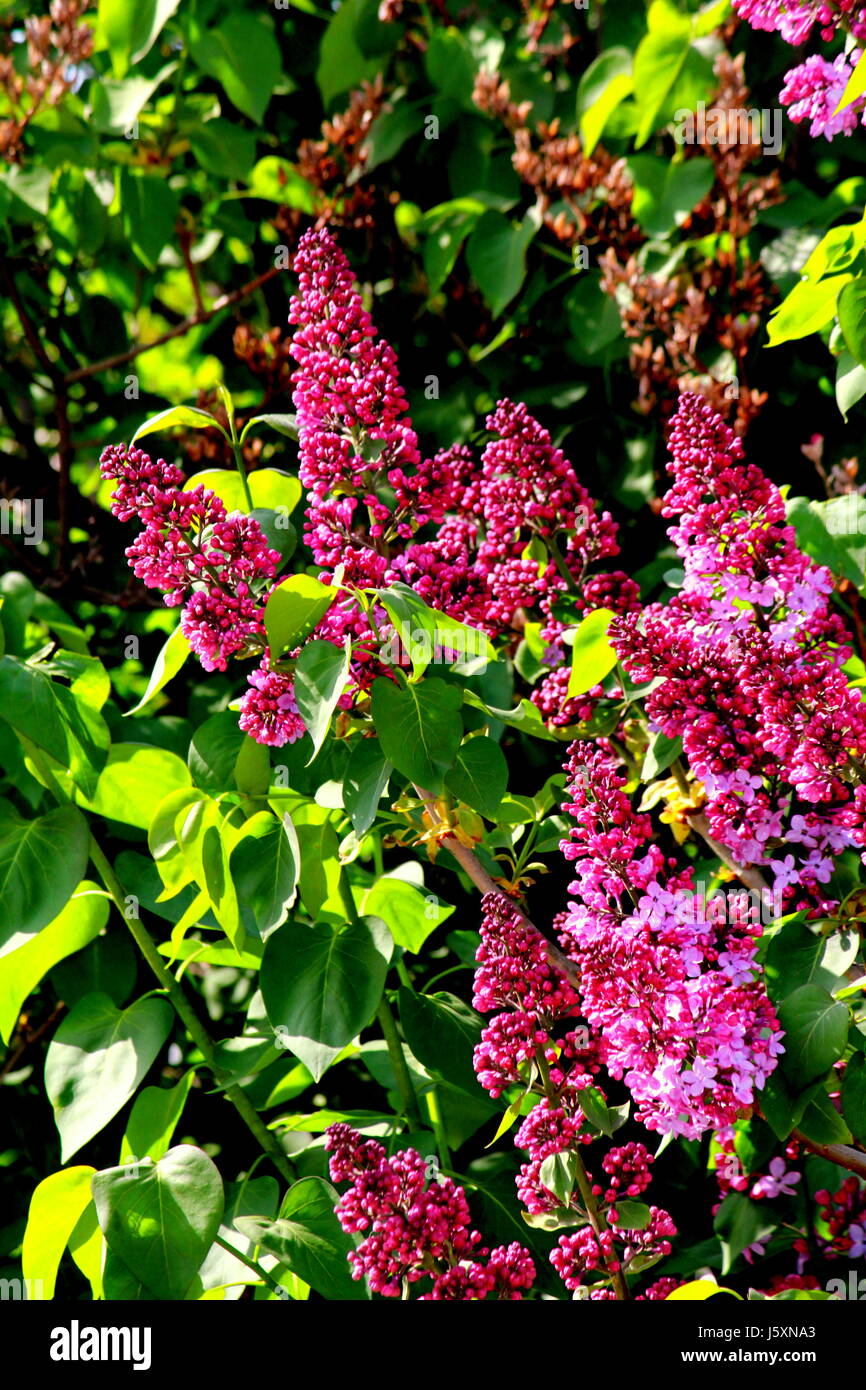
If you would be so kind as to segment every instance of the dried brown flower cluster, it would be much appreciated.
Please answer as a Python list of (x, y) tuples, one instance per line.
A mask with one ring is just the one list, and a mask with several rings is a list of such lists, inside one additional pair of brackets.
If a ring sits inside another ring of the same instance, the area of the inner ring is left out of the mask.
[(632, 189), (624, 159), (614, 159), (599, 145), (587, 156), (576, 133), (560, 134), (558, 121), (529, 126), (532, 102), (512, 103), (508, 81), (500, 81), (497, 75), (481, 71), (477, 78), (472, 98), (479, 109), (501, 120), (514, 138), (513, 165), (521, 180), (535, 190), (545, 223), (561, 241), (571, 244), (634, 247), (646, 239), (631, 216)]
[(19, 71), (16, 61), (21, 46), (13, 39), (13, 24), (19, 27), (21, 20), (5, 19), (4, 50), (0, 55), (0, 85), (7, 113), (0, 122), (0, 155), (10, 164), (21, 164), (24, 134), (28, 125), (42, 108), (57, 105), (74, 83), (74, 69), (91, 55), (93, 44), (93, 32), (80, 18), (88, 8), (87, 0), (52, 0), (48, 15), (30, 16), (22, 21), (26, 40), (26, 72)]
[[(303, 140), (298, 147), (296, 168), (317, 193), (316, 208), (316, 225), (342, 226), (357, 229), (371, 228), (375, 225), (376, 187), (361, 180), (367, 157), (366, 142), (373, 122), (386, 106), (385, 88), (381, 74), (371, 82), (365, 82), (352, 95), (348, 108), (322, 123), (321, 138)], [(293, 208), (280, 207), (274, 224), (280, 233), (296, 238), (305, 215)]]
[[(719, 237), (714, 256), (683, 264), (669, 278), (646, 273), (640, 257), (612, 244), (601, 258), (604, 288), (617, 300), (626, 337), (631, 340), (630, 362), (638, 381), (637, 408), (645, 414), (659, 406), (667, 414), (681, 389), (697, 389), (742, 433), (767, 399), (765, 394), (747, 386), (746, 361), (752, 340), (767, 310), (771, 287), (762, 266), (748, 256), (747, 239), (759, 211), (780, 198), (778, 173), (748, 177), (745, 170), (763, 154), (754, 129), (735, 114), (746, 110), (749, 93), (743, 78), (743, 60), (724, 54), (717, 60), (716, 72), (720, 85), (712, 104), (713, 111), (732, 114), (714, 125), (730, 134), (717, 142), (689, 146), (688, 153), (710, 157), (716, 174), (710, 193), (693, 212), (686, 226), (690, 238)], [(703, 360), (704, 344), (729, 352), (735, 367), (720, 381)]]

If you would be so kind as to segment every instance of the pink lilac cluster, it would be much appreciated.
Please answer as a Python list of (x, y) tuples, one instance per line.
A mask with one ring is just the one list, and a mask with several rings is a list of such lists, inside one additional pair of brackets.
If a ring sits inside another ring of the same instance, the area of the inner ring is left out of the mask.
[[(516, 1132), (515, 1145), (529, 1155), (517, 1177), (517, 1194), (530, 1217), (555, 1212), (563, 1204), (543, 1180), (544, 1165), (552, 1156), (573, 1153), (595, 1141), (580, 1104), (582, 1093), (591, 1087), (604, 1099), (597, 1080), (605, 1044), (590, 1037), (587, 1027), (569, 1028), (578, 1008), (578, 993), (564, 972), (550, 961), (547, 943), (503, 894), (490, 893), (484, 896), (473, 1004), (484, 1013), (499, 1011), (485, 1028), (473, 1060), (481, 1084), (497, 1098), (512, 1083), (539, 1090), (539, 1098)], [(586, 1174), (596, 1209), (592, 1225), (561, 1239), (550, 1259), (569, 1287), (575, 1289), (593, 1276), (612, 1277), (639, 1254), (659, 1256), (670, 1252), (669, 1238), (676, 1233), (668, 1213), (651, 1207), (651, 1219), (644, 1231), (631, 1231), (617, 1204), (641, 1196), (649, 1186), (652, 1157), (642, 1143), (634, 1142), (611, 1148), (600, 1162), (604, 1177), (598, 1184)], [(566, 1205), (578, 1219), (588, 1220), (571, 1198)]]
[(335, 1210), (343, 1230), (365, 1236), (349, 1257), (354, 1279), (366, 1278), (372, 1291), (387, 1297), (403, 1297), (406, 1289), (425, 1279), (433, 1282), (420, 1296), (421, 1301), (500, 1299), (520, 1300), (536, 1279), (534, 1264), (525, 1249), (516, 1243), (490, 1250), (481, 1248), (481, 1235), (473, 1228), (464, 1190), (445, 1175), (427, 1183), (428, 1161), (414, 1149), (402, 1150), (389, 1157), (384, 1147), (375, 1140), (365, 1139), (345, 1123), (336, 1123), (327, 1129), (325, 1146), (330, 1155), (330, 1176), (335, 1183), (350, 1182)]
[(256, 519), (237, 513), (228, 514), (221, 499), (201, 485), (184, 491), (182, 470), (159, 459), (156, 463), (136, 447), (108, 446), (100, 458), (102, 478), (118, 481), (110, 506), (121, 521), (137, 517), (143, 524), (143, 530), (126, 552), (134, 572), (148, 586), (162, 590), (167, 606), (183, 605), (180, 627), (205, 669), (225, 671), (230, 657), (260, 652), (264, 646), (262, 599), (269, 589), (279, 563), (279, 555), (270, 549)]
[[(300, 445), (300, 477), (309, 492), (305, 536), (326, 583), (339, 565), (344, 583), (374, 589), (401, 580), (429, 605), (492, 636), (520, 633), (529, 616), (538, 613), (545, 654), (534, 700), (550, 722), (565, 723), (590, 715), (601, 688), (575, 702), (567, 699), (568, 661), (561, 634), (583, 613), (603, 605), (624, 613), (638, 607), (638, 587), (622, 573), (588, 574), (590, 567), (618, 553), (615, 525), (608, 513), (599, 514), (568, 461), (524, 405), (501, 399), (486, 421), (492, 437), (478, 458), (466, 445), (456, 444), (426, 459), (420, 454), (392, 348), (378, 336), (346, 258), (327, 229), (305, 232), (294, 260), (299, 290), (291, 305), (290, 320), (296, 327), (291, 350), (298, 364), (293, 376)], [(351, 690), (364, 691), (378, 670), (374, 642), (353, 654)], [(375, 632), (389, 637), (387, 614), (374, 611)], [(359, 611), (355, 600), (341, 601), (343, 611)], [(370, 631), (364, 615), (354, 635)], [(570, 604), (567, 614), (557, 608), (565, 595)]]
[(848, 846), (863, 846), (866, 788), (855, 785), (866, 758), (866, 708), (840, 668), (851, 654), (843, 624), (829, 607), (833, 576), (799, 551), (780, 493), (756, 466), (744, 463), (742, 443), (700, 396), (684, 395), (673, 421), (669, 443), (674, 484), (664, 499), (663, 514), (680, 519), (669, 531), (685, 568), (683, 587), (671, 600), (613, 620), (609, 638), (633, 681), (658, 683), (644, 701), (653, 729), (682, 740), (688, 765), (706, 793), (706, 817), (712, 837), (728, 849), (736, 863), (766, 866), (787, 904), (820, 901), (838, 854)]
[[(866, 117), (866, 99), (862, 95), (836, 115), (836, 109), (860, 54), (860, 49), (852, 48), (830, 59), (822, 54), (814, 54), (787, 72), (780, 98), (794, 123), (809, 122), (810, 134), (831, 140), (838, 134), (850, 135)], [(861, 0), (765, 0), (734, 0), (735, 11), (755, 29), (778, 33), (790, 44), (798, 46), (814, 35), (828, 44), (843, 34), (861, 42), (866, 38), (866, 7)]]
[(615, 757), (605, 746), (576, 741), (569, 749), (567, 811), (575, 822), (561, 850), (575, 864), (574, 897), (562, 930), (563, 944), (577, 963), (582, 1013), (603, 1040), (603, 1061), (613, 1077), (624, 1080), (636, 1103), (636, 1116), (650, 1129), (692, 1137), (729, 1123), (751, 1105), (783, 1052), (778, 1022), (763, 989), (755, 957), (758, 926), (746, 920), (725, 925), (700, 913), (682, 913), (683, 895), (693, 889), (689, 870), (679, 871), (660, 849), (650, 816), (634, 811)]
[[(572, 1235), (560, 1236), (557, 1248), (551, 1253), (551, 1262), (569, 1290), (576, 1290), (587, 1282), (586, 1276), (605, 1268), (611, 1273), (628, 1267), (629, 1262), (641, 1256), (644, 1260), (664, 1258), (671, 1253), (671, 1241), (678, 1231), (667, 1212), (651, 1205), (649, 1219), (642, 1230), (630, 1230), (624, 1225), (615, 1230), (610, 1228), (596, 1232), (588, 1226)], [(596, 1298), (600, 1292), (607, 1298), (611, 1297), (611, 1291), (603, 1290), (589, 1295)]]
[(109, 445), (101, 455), (101, 477), (117, 481), (110, 508), (121, 521), (137, 518), (144, 528), (126, 553), (134, 573), (148, 586), (162, 590), (167, 606), (182, 605), (181, 630), (206, 671), (225, 671), (230, 658), (265, 654), (260, 667), (248, 679), (250, 689), (241, 700), (239, 726), (262, 744), (279, 746), (301, 737), (306, 729), (297, 711), (291, 676), (270, 669), (263, 613), (281, 557), (269, 547), (257, 519), (237, 512), (229, 513), (220, 498), (202, 485), (184, 489), (184, 472), (160, 459), (155, 463), (140, 449)]

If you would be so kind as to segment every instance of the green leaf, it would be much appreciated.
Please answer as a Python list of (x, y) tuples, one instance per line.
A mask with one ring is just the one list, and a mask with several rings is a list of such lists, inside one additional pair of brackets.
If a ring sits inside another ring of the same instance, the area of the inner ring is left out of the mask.
[(529, 209), (520, 223), (515, 225), (503, 214), (493, 209), (486, 211), (469, 237), (466, 250), (467, 263), (474, 279), (494, 317), (498, 317), (521, 289), (526, 275), (526, 250), (541, 226), (541, 214), (534, 205)]
[[(123, 168), (120, 177), (121, 215), (124, 235), (134, 253), (149, 271), (155, 270), (163, 249), (173, 239), (179, 207), (179, 195), (164, 177), (134, 168)], [(186, 406), (172, 409), (187, 410)]]
[(769, 1078), (760, 1096), (761, 1109), (764, 1116), (777, 1138), (784, 1141), (799, 1122), (808, 1100), (808, 1092), (803, 1094), (796, 1092), (787, 1082), (780, 1068), (777, 1068)]
[(380, 800), (394, 767), (384, 757), (378, 740), (374, 738), (365, 738), (354, 747), (350, 756), (343, 782), (343, 796), (344, 806), (351, 819), (356, 835), (361, 838), (375, 821)]
[(331, 19), (319, 45), (319, 60), (316, 77), (324, 107), (329, 108), (336, 96), (361, 86), (364, 81), (373, 80), (381, 67), (380, 57), (369, 57), (363, 52), (356, 35), (356, 27), (361, 16), (363, 0), (344, 0)]
[(57, 1272), (62, 1255), (79, 1220), (91, 1201), (91, 1179), (95, 1171), (91, 1166), (78, 1166), (53, 1173), (38, 1184), (31, 1197), (22, 1249), (22, 1274), (28, 1289), (28, 1299), (53, 1300)]
[(818, 1087), (817, 1093), (810, 1097), (797, 1127), (810, 1139), (820, 1144), (851, 1144), (853, 1137), (852, 1132), (828, 1095)]
[(784, 1072), (802, 1087), (824, 1075), (845, 1050), (849, 1024), (849, 1009), (840, 1001), (835, 1001), (827, 991), (815, 985), (807, 984), (797, 989), (783, 1001), (779, 1009), (779, 1020), (785, 1035), (785, 1052), (782, 1063)]
[(842, 1083), (841, 1094), (843, 1116), (854, 1137), (862, 1146), (866, 1141), (866, 1057), (861, 1053), (857, 1053), (848, 1060)]
[(327, 821), (322, 824), (298, 825), (296, 829), (299, 845), (299, 889), (301, 900), (306, 911), (311, 918), (321, 917), (337, 925), (343, 922), (344, 907), (341, 900), (339, 913), (334, 917), (329, 914), (326, 904), (339, 895), (340, 872), (339, 855), (339, 845), (333, 828)]
[(150, 701), (182, 668), (190, 652), (189, 644), (179, 625), (168, 638), (157, 657), (145, 692), (136, 705), (126, 713), (125, 718), (139, 713)]
[[(298, 440), (298, 432), (297, 417), (291, 414), (283, 413), (265, 413), (251, 418), (245, 425), (243, 435), (253, 426), (263, 424), (284, 436), (294, 440)], [(252, 473), (250, 481), (254, 483), (257, 473)], [(299, 496), (301, 491), (299, 483)]]
[(615, 615), (610, 609), (600, 608), (590, 613), (579, 625), (575, 633), (572, 654), (572, 665), (567, 692), (569, 698), (585, 693), (604, 680), (616, 664), (617, 655), (607, 638), (608, 628)]
[(443, 95), (457, 102), (468, 110), (473, 110), (472, 95), (477, 67), (472, 51), (465, 37), (454, 27), (436, 27), (431, 34), (424, 56), (424, 66), (428, 79)]
[(479, 736), (468, 740), (458, 750), (455, 765), (445, 776), (446, 787), (462, 801), (492, 821), (496, 820), (500, 805), (507, 788), (508, 768), (505, 757), (497, 743), (489, 737)]
[(670, 97), (687, 60), (691, 43), (691, 22), (668, 6), (655, 3), (649, 9), (649, 31), (636, 50), (634, 59), (633, 80), (639, 108), (639, 121), (635, 141), (638, 147), (646, 143), (666, 113)]
[(739, 1255), (750, 1246), (775, 1229), (775, 1221), (768, 1219), (761, 1204), (750, 1200), (741, 1193), (731, 1192), (724, 1199), (715, 1215), (713, 1229), (721, 1239), (723, 1255), (722, 1276), (728, 1274)]
[(207, 172), (221, 179), (231, 179), (239, 183), (245, 183), (255, 158), (257, 140), (256, 133), (241, 128), (238, 124), (219, 116), (212, 119), (207, 119), (189, 131), (190, 148), (197, 164)]
[(211, 799), (197, 801), (181, 810), (175, 822), (182, 855), (194, 880), (205, 893), (218, 922), (236, 949), (242, 950), (245, 944), (245, 930), (241, 919), (239, 903), (229, 865), (229, 858), (238, 837), (238, 830), (227, 818), (224, 808)]
[(661, 733), (653, 736), (646, 753), (640, 775), (640, 780), (644, 782), (650, 781), (656, 778), (672, 764), (683, 752), (682, 737), (672, 739)]
[(217, 428), (224, 432), (216, 419), (208, 412), (199, 408), (178, 405), (166, 408), (142, 424), (133, 435), (132, 444), (147, 435), (178, 427), (200, 429)]
[(764, 964), (765, 976), (769, 995), (775, 1002), (781, 1002), (803, 985), (817, 982), (815, 978), (825, 949), (825, 940), (811, 931), (798, 915), (781, 922), (768, 944)]
[(285, 921), (295, 897), (298, 869), (290, 831), (291, 821), (286, 815), (282, 822), (266, 810), (253, 816), (242, 828), (239, 841), (231, 853), (230, 868), (234, 881), (242, 921), (252, 936), (263, 936)]
[(61, 1155), (64, 1162), (101, 1131), (134, 1093), (168, 1037), (175, 1017), (168, 1001), (153, 997), (140, 1000), (125, 1010), (118, 1010), (106, 994), (94, 993), (77, 1003), (60, 1025), (48, 1049), (45, 1067), (45, 1088), (55, 1112), (55, 1120), (61, 1139)]
[(565, 1151), (552, 1154), (543, 1160), (539, 1173), (539, 1182), (553, 1194), (560, 1206), (565, 1207), (569, 1205), (576, 1180), (577, 1155), (572, 1152)]
[(271, 656), (276, 660), (284, 651), (295, 649), (313, 631), (339, 594), (336, 586), (327, 586), (307, 574), (298, 574), (285, 579), (270, 595), (265, 610), (265, 625)]
[(610, 1138), (614, 1131), (613, 1117), (602, 1095), (597, 1089), (590, 1087), (579, 1091), (578, 1100), (581, 1109), (589, 1122)]
[(21, 944), (57, 918), (84, 876), (89, 854), (89, 831), (85, 817), (77, 809), (68, 806), (55, 809), (32, 820), (25, 820), (10, 803), (0, 800), (0, 946), (7, 947), (10, 942)]
[(478, 1094), (478, 1084), (472, 1061), (473, 1050), (480, 1040), (482, 1021), (479, 1015), (459, 998), (445, 991), (426, 996), (401, 985), (399, 992), (400, 1018), (407, 1044), (415, 1057), (427, 1070), (474, 1096)]
[(848, 351), (861, 367), (866, 367), (866, 277), (861, 277), (848, 281), (841, 290), (837, 304), (837, 313), (843, 338)]
[(739, 1301), (743, 1301), (741, 1296), (731, 1289), (719, 1285), (708, 1279), (689, 1281), (670, 1293), (665, 1301), (704, 1301), (718, 1294), (724, 1294), (732, 1296)]
[(220, 83), (232, 104), (259, 126), (281, 76), (281, 61), (280, 50), (270, 24), (264, 16), (246, 12), (230, 14), (217, 28), (197, 32), (190, 45), (193, 59), (201, 69)]
[[(258, 161), (249, 176), (250, 193), (254, 196), (296, 209), (309, 215), (315, 215), (317, 193), (313, 186), (300, 174), (295, 166), (282, 157), (270, 155)], [(281, 429), (278, 424), (273, 427), (292, 438), (298, 438), (294, 417), (289, 415), (262, 416), (256, 417), (256, 422), (283, 421), (291, 424), (291, 429)]]
[(226, 710), (213, 715), (197, 727), (190, 742), (188, 757), (189, 768), (197, 786), (203, 790), (215, 793), (223, 792), (232, 779), (240, 752), (245, 742), (246, 737), (238, 725), (236, 713)]
[(121, 1163), (125, 1164), (148, 1157), (158, 1161), (168, 1151), (174, 1130), (180, 1119), (195, 1076), (195, 1071), (191, 1069), (175, 1086), (148, 1086), (137, 1096), (130, 1113), (121, 1147)]
[(635, 186), (632, 207), (634, 218), (649, 236), (661, 238), (681, 226), (697, 205), (709, 193), (715, 178), (715, 170), (711, 159), (700, 156), (674, 163), (648, 155), (634, 155), (627, 161)]
[(49, 679), (46, 674), (7, 655), (0, 660), (0, 717), (9, 723), (18, 735), (28, 740), (55, 760), (85, 794), (91, 793), (96, 785), (98, 774), (105, 761), (109, 740), (108, 730), (101, 716), (87, 701), (77, 699), (73, 690)]
[(768, 346), (775, 346), (787, 341), (798, 340), (826, 326), (835, 318), (840, 289), (852, 280), (849, 273), (830, 276), (815, 283), (805, 280), (798, 283), (771, 317), (767, 325)]
[(224, 1208), (223, 1183), (216, 1165), (199, 1149), (185, 1143), (169, 1150), (155, 1163), (123, 1165), (96, 1173), (91, 1183), (99, 1222), (112, 1254), (121, 1261), (131, 1275), (145, 1287), (147, 1299), (183, 1300), (218, 1232)]
[(327, 736), (332, 716), (345, 689), (348, 678), (352, 642), (347, 638), (345, 648), (326, 641), (316, 640), (306, 643), (295, 665), (293, 689), (298, 711), (305, 724), (313, 745), (308, 764), (317, 756)]
[(832, 115), (837, 115), (866, 92), (866, 54), (861, 53), (848, 79), (844, 90)]
[(578, 87), (577, 100), (580, 136), (584, 154), (588, 157), (600, 138), (611, 114), (634, 89), (632, 70), (633, 62), (631, 52), (625, 47), (614, 47), (606, 50), (590, 63), (582, 75)]
[(460, 690), (435, 677), (402, 689), (387, 678), (377, 677), (372, 686), (372, 716), (384, 754), (402, 774), (421, 787), (435, 794), (442, 791), (444, 773), (453, 765), (462, 739), (463, 725), (460, 710), (462, 699)]
[(367, 917), (336, 930), (323, 922), (307, 927), (287, 922), (268, 938), (262, 962), (261, 987), (268, 1019), (281, 1041), (307, 1066), (317, 1082), (340, 1051), (368, 1024), (379, 1004), (394, 944), (388, 931), (379, 918)]
[[(293, 511), (302, 494), (301, 484), (295, 476), (282, 470), (266, 468), (256, 470), (249, 475), (247, 481), (255, 509), (271, 509), (286, 518)], [(236, 470), (220, 469), (209, 469), (197, 473), (190, 477), (184, 485), (184, 490), (191, 490), (200, 485), (215, 493), (224, 503), (228, 511), (238, 511), (246, 513), (248, 509), (241, 480)]]
[(366, 893), (360, 906), (365, 914), (379, 917), (386, 923), (396, 944), (411, 953), (417, 953), (438, 925), (452, 915), (455, 909), (452, 905), (441, 902), (434, 894), (426, 894), (413, 884), (391, 875), (383, 875)]
[(177, 10), (180, 0), (136, 0), (135, 5), (126, 0), (99, 0), (98, 13), (98, 31), (106, 41), (115, 75), (122, 78), (128, 70), (132, 60), (137, 62), (147, 54), (167, 21)]
[(615, 1202), (615, 1207), (617, 1214), (615, 1225), (618, 1230), (639, 1231), (646, 1229), (653, 1217), (650, 1208), (644, 1204), (634, 1200), (629, 1199)]
[[(497, 654), (486, 634), (439, 611), (431, 608), (405, 584), (397, 583), (386, 589), (378, 589), (377, 594), (399, 636), (403, 651), (409, 655), (413, 669), (413, 676), (417, 678), (432, 661), (440, 660), (444, 651), (458, 654), (455, 670), (466, 670), (467, 663), (479, 662), (484, 664), (497, 660)], [(399, 660), (401, 653), (397, 652), (394, 659)]]
[(331, 1185), (319, 1177), (311, 1176), (300, 1179), (287, 1191), (277, 1221), (268, 1221), (258, 1217), (241, 1217), (234, 1219), (236, 1229), (291, 1270), (327, 1301), (356, 1301), (370, 1298), (365, 1281), (352, 1279), (348, 1255), (355, 1248), (351, 1236), (344, 1232), (334, 1212), (339, 1195)]
[[(28, 940), (0, 959), (0, 1035), (5, 1043), (9, 1042), (23, 1005), (36, 986), (60, 960), (81, 950), (99, 935), (108, 918), (108, 899), (96, 884), (84, 880), (76, 889), (73, 895), (57, 916)], [(56, 852), (52, 841), (52, 853)]]
[(92, 87), (92, 119), (94, 128), (101, 132), (120, 134), (129, 130), (139, 113), (148, 102), (158, 87), (176, 70), (177, 63), (167, 64), (153, 79), (137, 76), (120, 81), (106, 78)]
[(837, 405), (846, 423), (850, 412), (855, 404), (866, 394), (866, 367), (862, 366), (847, 350), (843, 350), (837, 360), (835, 390)]
[(160, 804), (170, 793), (190, 787), (192, 779), (188, 768), (176, 754), (150, 744), (118, 743), (111, 747), (106, 765), (100, 775), (94, 795), (83, 802), (89, 810), (121, 823), (147, 830)]

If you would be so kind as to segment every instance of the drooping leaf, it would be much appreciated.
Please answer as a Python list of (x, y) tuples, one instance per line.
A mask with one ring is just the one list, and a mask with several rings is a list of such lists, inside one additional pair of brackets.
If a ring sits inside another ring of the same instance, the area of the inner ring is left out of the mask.
[(61, 1023), (48, 1048), (45, 1067), (45, 1088), (55, 1112), (55, 1120), (61, 1139), (61, 1154), (64, 1162), (104, 1128), (136, 1090), (168, 1036), (175, 1015), (165, 999), (151, 997), (138, 1001), (125, 1010), (118, 1009), (107, 995), (94, 993), (81, 1000)]
[(267, 1221), (257, 1217), (240, 1217), (235, 1220), (236, 1228), (267, 1253), (273, 1255), (327, 1300), (364, 1300), (370, 1297), (364, 1280), (353, 1280), (347, 1254), (354, 1248), (351, 1236), (344, 1232), (334, 1212), (339, 1195), (331, 1185), (319, 1177), (304, 1177), (291, 1186), (284, 1199), (277, 1220)]
[(91, 1166), (77, 1166), (53, 1173), (38, 1184), (31, 1197), (22, 1250), (22, 1273), (28, 1289), (28, 1299), (49, 1300), (53, 1298), (57, 1272), (63, 1252), (80, 1218), (91, 1201), (91, 1179), (95, 1171)]
[(807, 984), (798, 988), (783, 1001), (779, 1009), (779, 1019), (785, 1034), (785, 1051), (782, 1061), (782, 1067), (788, 1077), (796, 1081), (801, 1087), (824, 1075), (838, 1058), (842, 1056), (846, 1047), (850, 1017), (848, 1008), (843, 1002), (834, 1000), (828, 992), (816, 985)]
[(438, 678), (431, 678), (417, 684), (400, 687), (383, 677), (374, 680), (372, 691), (373, 720), (385, 755), (401, 773), (426, 790), (437, 793), (442, 789), (444, 773), (452, 766), (460, 744), (463, 727), (460, 715), (461, 691)]
[(39, 982), (61, 960), (84, 948), (99, 935), (108, 918), (108, 899), (96, 884), (85, 880), (78, 885), (72, 896), (56, 918), (0, 959), (0, 1036), (8, 1044), (23, 1004)]
[(315, 1080), (319, 1080), (331, 1062), (371, 1019), (380, 1000), (394, 943), (384, 923), (376, 917), (367, 917), (336, 930), (322, 922), (306, 927), (287, 922), (268, 938), (262, 963), (261, 986), (269, 1022), (287, 1047), (308, 1067)]
[(243, 923), (252, 936), (263, 936), (284, 922), (295, 896), (298, 872), (292, 837), (286, 824), (287, 817), (282, 821), (269, 812), (262, 811), (253, 816), (241, 829), (239, 840), (231, 854), (230, 867)]
[(156, 1163), (124, 1164), (96, 1173), (91, 1183), (100, 1226), (112, 1252), (146, 1291), (144, 1296), (153, 1299), (183, 1300), (219, 1229), (224, 1207), (223, 1183), (218, 1170), (206, 1153), (185, 1143), (168, 1150)]
[(89, 854), (89, 831), (85, 817), (74, 807), (59, 807), (31, 820), (24, 819), (9, 802), (0, 801), (0, 946), (4, 947), (13, 942), (20, 944), (58, 917), (84, 876)]
[(312, 762), (323, 745), (329, 729), (331, 718), (344, 691), (348, 678), (351, 644), (348, 638), (345, 647), (341, 648), (330, 642), (314, 640), (306, 644), (300, 654), (294, 671), (293, 692), (299, 713), (305, 724), (313, 745), (312, 752), (308, 762)]

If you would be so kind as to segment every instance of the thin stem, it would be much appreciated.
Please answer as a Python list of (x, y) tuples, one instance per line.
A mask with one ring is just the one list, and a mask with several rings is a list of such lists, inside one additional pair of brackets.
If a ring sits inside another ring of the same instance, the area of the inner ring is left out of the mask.
[[(377, 1008), (376, 1016), (381, 1028), (401, 1098), (404, 1114), (414, 1129), (423, 1129), (424, 1125), (417, 1098), (398, 1033), (395, 1019), (384, 993)], [(350, 922), (355, 923), (360, 921), (349, 878), (343, 868), (340, 874), (340, 893)]]
[[(579, 1153), (576, 1149), (571, 1151), (574, 1156), (576, 1180), (590, 1224), (599, 1242), (601, 1234), (608, 1229), (604, 1216), (599, 1209), (592, 1191), (588, 1175)], [(618, 1300), (627, 1301), (629, 1297), (628, 1287), (623, 1270), (618, 1261), (614, 1261), (617, 1265), (617, 1269), (608, 1268)]]
[(236, 467), (241, 483), (245, 501), (248, 511), (252, 512), (254, 507), (243, 457), (243, 451), (238, 439), (234, 418), (230, 415), (229, 422), (231, 434), (231, 441)]
[(405, 1115), (413, 1129), (421, 1130), (425, 1127), (420, 1111), (417, 1098), (398, 1033), (394, 1016), (384, 994), (378, 1006), (376, 1015), (386, 1042), (390, 1061), (393, 1068)]
[[(606, 1219), (599, 1209), (593, 1193), (587, 1172), (578, 1149), (574, 1148), (569, 1150), (575, 1161), (575, 1177), (589, 1222), (601, 1249), (601, 1235), (608, 1230)], [(559, 1105), (559, 1098), (551, 1082), (546, 1058), (542, 1048), (537, 1048), (535, 1054), (535, 1062), (539, 1072), (548, 1102), (553, 1109)], [(619, 1301), (627, 1301), (629, 1297), (628, 1286), (621, 1266), (613, 1270), (605, 1258), (605, 1263)]]
[[(502, 887), (492, 879), (470, 848), (464, 845), (452, 834), (447, 833), (440, 837), (440, 843), (460, 865), (481, 893), (502, 894)], [(580, 983), (580, 976), (576, 964), (556, 946), (545, 938), (543, 934), (527, 916), (516, 902), (509, 900), (513, 907), (544, 942), (549, 962), (574, 984)], [(432, 794), (415, 785), (415, 790), (424, 805), (432, 824), (445, 826), (446, 822), (440, 816)]]
[(431, 1124), (436, 1138), (438, 1156), (441, 1169), (449, 1170), (453, 1168), (452, 1159), (446, 1137), (439, 1106), (439, 1098), (435, 1087), (426, 1093), (425, 1099)]
[[(182, 989), (163, 960), (150, 934), (137, 917), (129, 917), (126, 912), (126, 897), (121, 882), (92, 832), (89, 838), (89, 858), (96, 868), (111, 899), (129, 930), (135, 942), (201, 1054), (205, 1063), (248, 1128), (283, 1177), (291, 1184), (295, 1176), (292, 1167), (272, 1133), (264, 1123), (246, 1095), (236, 1083), (226, 1084), (229, 1075), (216, 1063), (214, 1042), (201, 1023)], [(69, 804), (69, 800), (50, 767), (41, 759), (37, 759), (40, 776), (59, 804)]]
[(290, 1183), (294, 1181), (294, 1174), (291, 1166), (276, 1140), (242, 1089), (235, 1083), (226, 1086), (227, 1074), (215, 1061), (215, 1044), (195, 1013), (182, 988), (164, 962), (151, 936), (139, 919), (127, 916), (124, 890), (110, 863), (92, 834), (90, 840), (90, 857), (141, 953), (167, 995), (176, 1012), (218, 1083), (224, 1086), (224, 1093), (279, 1172)]
[(237, 1249), (218, 1234), (214, 1239), (215, 1243), (252, 1271), (268, 1286), (272, 1289), (279, 1292), (280, 1297), (286, 1297), (286, 1291), (273, 1276), (255, 1261)]
[(217, 299), (210, 308), (201, 313), (196, 313), (163, 334), (147, 342), (138, 344), (127, 351), (110, 356), (68, 373), (63, 381), (68, 384), (125, 364), (140, 355), (163, 345), (167, 342), (188, 332), (195, 327), (208, 322), (224, 309), (243, 300), (281, 272), (283, 267), (275, 265), (241, 288)]

